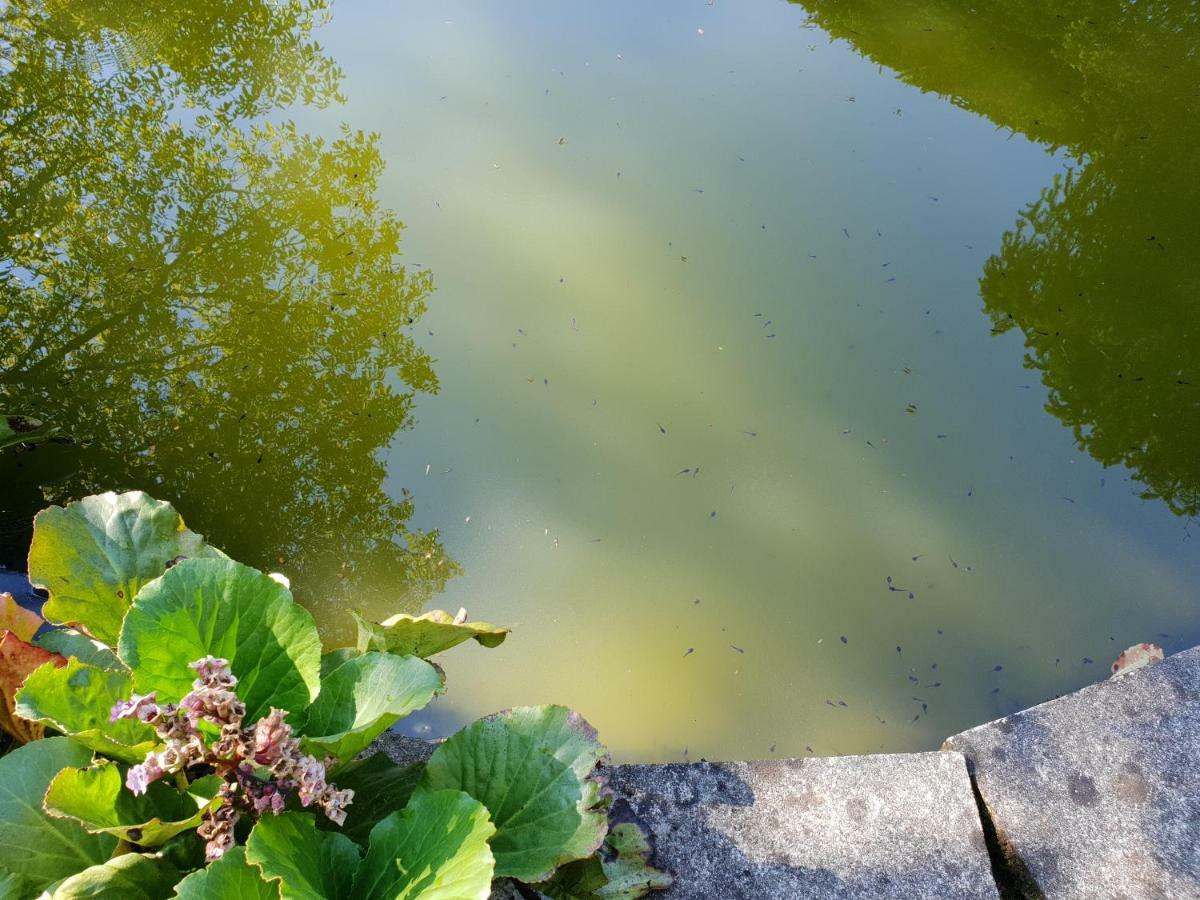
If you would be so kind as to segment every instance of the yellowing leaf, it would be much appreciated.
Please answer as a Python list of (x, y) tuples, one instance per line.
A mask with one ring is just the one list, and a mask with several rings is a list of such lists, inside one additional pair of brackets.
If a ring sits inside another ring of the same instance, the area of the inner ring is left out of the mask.
[(5, 631), (0, 641), (0, 727), (19, 742), (25, 743), (42, 738), (44, 731), (43, 726), (17, 716), (15, 712), (15, 694), (30, 673), (49, 661), (60, 667), (66, 665), (67, 661), (64, 657), (28, 643), (11, 631)]
[(9, 592), (0, 593), (0, 630), (7, 630), (13, 633), (21, 640), (27, 642), (31, 640), (44, 621), (40, 615), (24, 608), (19, 605)]
[(370, 622), (352, 613), (358, 625), (357, 649), (361, 652), (375, 650), (401, 655), (411, 655), (426, 658), (444, 651), (472, 638), (485, 647), (491, 648), (501, 645), (511, 629), (482, 622), (467, 622), (465, 609), (454, 617), (441, 610), (434, 610), (418, 617), (399, 613), (379, 623)]

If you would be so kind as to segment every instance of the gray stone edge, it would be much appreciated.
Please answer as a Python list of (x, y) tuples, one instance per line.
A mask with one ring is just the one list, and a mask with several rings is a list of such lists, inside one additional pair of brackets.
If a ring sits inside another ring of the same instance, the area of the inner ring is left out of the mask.
[[(992, 721), (986, 722), (945, 738), (939, 751), (920, 751), (952, 754), (961, 757), (966, 768), (977, 811), (978, 820), (991, 863), (993, 879), (1000, 898), (1043, 897), (1041, 889), (989, 812), (988, 805), (979, 788), (972, 759), (955, 746), (955, 741), (1076, 696), (1114, 691), (1123, 680), (1165, 676), (1173, 665), (1185, 665), (1188, 657), (1200, 651), (1199, 646), (1172, 655), (1151, 668), (1158, 670), (1151, 675), (1145, 670), (1130, 672), (1117, 679), (1108, 678)], [(426, 761), (440, 743), (388, 732), (375, 741), (367, 751), (382, 751), (401, 766)], [(785, 763), (789, 760), (730, 760), (726, 761), (680, 764), (629, 764), (631, 768), (652, 768), (656, 765), (671, 766), (704, 766), (769, 762)], [(893, 754), (869, 754), (875, 756), (911, 757), (920, 753), (897, 753)]]

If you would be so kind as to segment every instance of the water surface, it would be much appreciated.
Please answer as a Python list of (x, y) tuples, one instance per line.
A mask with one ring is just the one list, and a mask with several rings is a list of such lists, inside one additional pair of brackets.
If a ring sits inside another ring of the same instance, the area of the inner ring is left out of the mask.
[[(170, 123), (195, 133), (194, 106), (218, 108), (230, 85), (179, 60), (194, 108), (160, 112), (146, 101), (168, 87), (146, 85), (131, 103), (146, 119), (134, 142), (163, 148), (99, 227), (60, 209), (32, 208), (18, 235), (66, 221), (68, 295), (28, 274), (34, 239), (5, 237), (23, 278), (5, 307), (30, 346), (72, 340), (52, 315), (101, 273), (118, 310), (144, 296), (136, 328), (35, 370), (6, 358), (0, 395), (94, 440), (26, 455), (11, 482), (33, 499), (105, 487), (142, 487), (178, 501), (191, 523), (246, 560), (288, 572), (329, 634), (346, 634), (346, 605), (382, 614), (428, 602), (517, 626), (499, 650), (459, 649), (445, 661), (454, 690), (416, 727), (429, 733), (506, 705), (558, 701), (580, 708), (622, 758), (662, 760), (934, 748), (945, 735), (1097, 679), (1126, 644), (1152, 639), (1174, 650), (1197, 640), (1197, 564), (1188, 526), (1200, 500), (1194, 367), (1196, 263), (1197, 23), (1187, 4), (1072, 5), (1053, 14), (1016, 2), (975, 13), (937, 2), (835, 4), (719, 1), (596, 6), (342, 3), (316, 32), (321, 55), (245, 45), (246, 30), (219, 18), (205, 37), (244, 65), (242, 98), (221, 129), (294, 119), (297, 135), (273, 133), (219, 166), (185, 166)], [(180, 259), (180, 239), (196, 235), (189, 280), (138, 279), (126, 232), (160, 265)], [(116, 156), (79, 179), (89, 187), (131, 162)], [(167, 196), (199, 210), (185, 232)], [(202, 205), (216, 170), (223, 206)], [(28, 155), (64, 156), (31, 136)], [(137, 190), (161, 201), (135, 217)], [(166, 54), (165, 41), (141, 40), (142, 53)], [(320, 59), (341, 67), (336, 91)], [(343, 137), (341, 122), (377, 137)]]

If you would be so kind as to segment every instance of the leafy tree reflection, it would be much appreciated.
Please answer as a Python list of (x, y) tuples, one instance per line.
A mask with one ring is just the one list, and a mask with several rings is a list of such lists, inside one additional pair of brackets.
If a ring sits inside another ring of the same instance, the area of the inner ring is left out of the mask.
[(1019, 329), (1025, 338), (1027, 366), (1038, 369), (1051, 394), (1047, 408), (1073, 430), (1078, 443), (1104, 465), (1127, 465), (1151, 497), (1161, 498), (1178, 515), (1200, 514), (1200, 456), (1193, 451), (1200, 434), (1200, 375), (1195, 348), (1200, 332), (1200, 232), (1194, 212), (1200, 204), (1200, 122), (1194, 114), (1200, 97), (1200, 6), (1179, 0), (1121, 3), (1076, 0), (1048, 5), (1015, 0), (977, 6), (944, 0), (868, 0), (849, 4), (804, 3), (817, 24), (914, 85), (938, 93), (1002, 126), (1069, 153), (1077, 162), (1027, 207), (984, 269), (980, 292), (996, 333)]
[(139, 488), (174, 501), (191, 524), (239, 559), (288, 573), (307, 604), (418, 608), (459, 569), (442, 551), (437, 533), (409, 530), (413, 499), (385, 493), (383, 453), (396, 434), (412, 425), (413, 393), (437, 391), (431, 361), (410, 336), (432, 288), (429, 276), (398, 264), (402, 225), (373, 195), (383, 165), (374, 136), (347, 129), (328, 142), (260, 118), (277, 104), (335, 100), (339, 73), (308, 36), (321, 4), (259, 0), (42, 3), (10, 3), (2, 15), (0, 93), (0, 409), (51, 421), (79, 442), (0, 458), (3, 561), (10, 565), (29, 535), (20, 527), (46, 499), (58, 500), (112, 488)]

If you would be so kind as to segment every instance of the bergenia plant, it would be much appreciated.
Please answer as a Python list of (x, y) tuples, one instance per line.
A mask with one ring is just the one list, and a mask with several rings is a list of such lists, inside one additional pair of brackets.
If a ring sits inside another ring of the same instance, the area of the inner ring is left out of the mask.
[(635, 899), (670, 882), (650, 865), (652, 849), (636, 825), (609, 826), (605, 750), (582, 717), (558, 705), (514, 709), (474, 722), (438, 746), (425, 762), (403, 768), (370, 746), (384, 731), (443, 691), (443, 672), (427, 658), (469, 640), (491, 648), (503, 641), (508, 630), (439, 611), (372, 621), (359, 615), (356, 643), (324, 652), (312, 616), (293, 601), (287, 582), (234, 562), (186, 527), (171, 505), (135, 493), (100, 495), (38, 514), (30, 556), (30, 579), (50, 593), (41, 620), (0, 596), (0, 725), (19, 745), (0, 759), (0, 897), (132, 896), (194, 898), (488, 898), (496, 881), (510, 880), (522, 897)]
[[(206, 842), (205, 859), (213, 862), (234, 846), (234, 827), (243, 814), (256, 818), (265, 812), (280, 814), (294, 795), (303, 807), (318, 806), (329, 819), (341, 826), (346, 818), (345, 808), (353, 798), (353, 790), (340, 790), (326, 781), (326, 765), (337, 761), (330, 757), (324, 762), (302, 752), (290, 726), (284, 721), (287, 712), (273, 707), (270, 713), (249, 726), (245, 724), (245, 706), (232, 690), (238, 684), (227, 660), (208, 656), (189, 665), (199, 675), (180, 703), (159, 705), (153, 692), (116, 703), (109, 720), (130, 719), (150, 724), (163, 742), (162, 749), (149, 752), (141, 763), (128, 768), (125, 784), (134, 795), (145, 794), (150, 784), (165, 775), (184, 776), (202, 769), (204, 775), (214, 771), (221, 779), (217, 806), (204, 812), (197, 832)], [(202, 721), (214, 726), (218, 732), (210, 742), (200, 730)]]

